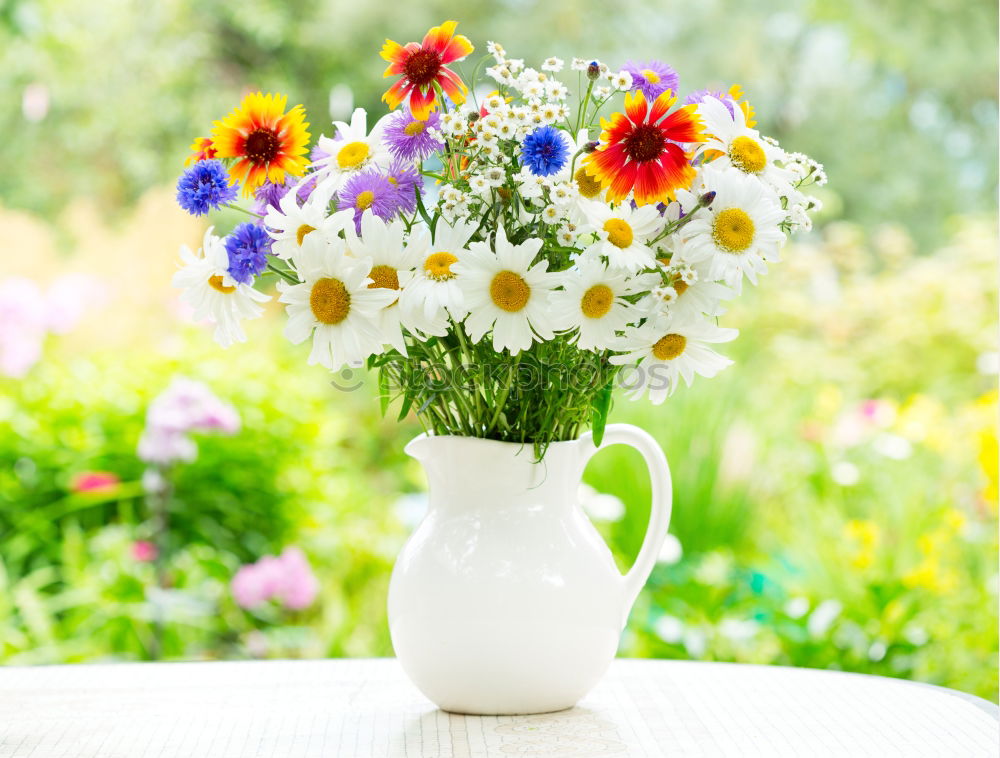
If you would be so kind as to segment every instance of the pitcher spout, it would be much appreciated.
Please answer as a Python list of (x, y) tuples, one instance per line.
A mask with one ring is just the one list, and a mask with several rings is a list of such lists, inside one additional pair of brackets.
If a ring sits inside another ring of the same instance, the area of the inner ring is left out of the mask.
[(410, 441), (404, 448), (404, 452), (408, 455), (421, 463), (425, 463), (427, 459), (431, 445), (431, 437), (426, 433), (422, 433)]

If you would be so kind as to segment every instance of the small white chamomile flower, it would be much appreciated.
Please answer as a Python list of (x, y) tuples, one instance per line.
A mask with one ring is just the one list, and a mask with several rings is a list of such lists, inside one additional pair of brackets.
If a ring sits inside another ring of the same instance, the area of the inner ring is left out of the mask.
[(564, 61), (557, 57), (548, 57), (543, 63), (541, 67), (544, 71), (548, 71), (554, 73), (556, 73), (562, 70), (564, 66)]
[(632, 86), (632, 75), (626, 71), (620, 71), (613, 74), (609, 74), (608, 79), (611, 84), (616, 90), (623, 91), (628, 91)]
[(488, 54), (492, 55), (497, 63), (503, 63), (506, 59), (506, 52), (502, 45), (494, 41), (488, 41), (486, 46)]

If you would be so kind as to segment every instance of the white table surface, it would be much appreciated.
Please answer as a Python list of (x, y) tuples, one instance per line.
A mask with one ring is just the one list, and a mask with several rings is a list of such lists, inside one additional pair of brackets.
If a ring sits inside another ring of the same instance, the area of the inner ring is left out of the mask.
[(948, 690), (892, 679), (804, 669), (697, 662), (617, 660), (600, 685), (574, 709), (548, 715), (495, 717), (458, 716), (437, 711), (407, 680), (392, 659), (82, 665), (0, 669), (0, 757), (5, 758), (489, 758), (506, 756), (672, 756), (936, 756), (998, 756), (998, 719), (995, 705)]

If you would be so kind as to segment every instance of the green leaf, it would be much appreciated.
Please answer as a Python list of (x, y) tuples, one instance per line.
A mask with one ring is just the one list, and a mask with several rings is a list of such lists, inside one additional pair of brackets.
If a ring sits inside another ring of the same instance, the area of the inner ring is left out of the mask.
[(396, 421), (402, 421), (406, 416), (412, 405), (413, 399), (413, 395), (409, 393), (404, 393), (402, 407)]
[(607, 418), (611, 404), (613, 385), (613, 381), (609, 381), (594, 397), (593, 404), (593, 420), (592, 424), (593, 430), (593, 441), (595, 446), (599, 446), (602, 441)]

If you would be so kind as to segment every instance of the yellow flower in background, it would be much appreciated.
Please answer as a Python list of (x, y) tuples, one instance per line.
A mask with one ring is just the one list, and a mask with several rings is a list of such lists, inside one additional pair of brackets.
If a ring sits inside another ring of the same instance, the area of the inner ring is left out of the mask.
[(944, 430), (950, 429), (951, 415), (943, 404), (936, 399), (927, 395), (915, 394), (908, 398), (899, 410), (896, 425), (899, 434), (912, 442), (925, 444), (930, 449), (940, 452), (946, 445), (947, 434)]
[(879, 525), (870, 520), (853, 519), (846, 524), (844, 530), (845, 534), (855, 545), (855, 550), (850, 560), (851, 565), (858, 569), (863, 570), (871, 567), (877, 555), (877, 548), (881, 539), (881, 531)]
[(305, 154), (310, 136), (303, 106), (298, 105), (285, 113), (287, 97), (283, 95), (262, 94), (258, 92), (246, 96), (238, 107), (223, 120), (214, 122), (212, 141), (218, 159), (234, 158), (238, 160), (228, 169), (232, 182), (243, 181), (243, 195), (249, 196), (267, 180), (276, 183), (282, 183), (287, 175), (301, 176), (309, 161)]
[(917, 547), (923, 557), (916, 567), (903, 575), (903, 584), (909, 588), (920, 588), (941, 594), (952, 592), (958, 587), (958, 574), (953, 569), (942, 565), (942, 556), (957, 532), (964, 523), (964, 515), (951, 508), (945, 517), (945, 525), (923, 534), (917, 539)]
[(987, 481), (980, 494), (990, 513), (996, 514), (998, 510), (998, 496), (1000, 488), (1000, 449), (996, 427), (998, 400), (998, 392), (992, 391), (982, 396), (976, 403), (976, 408), (982, 412), (982, 425), (976, 433), (977, 450), (977, 459)]

